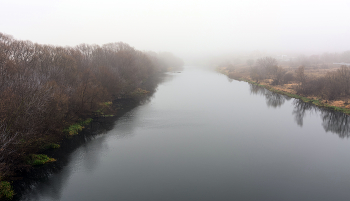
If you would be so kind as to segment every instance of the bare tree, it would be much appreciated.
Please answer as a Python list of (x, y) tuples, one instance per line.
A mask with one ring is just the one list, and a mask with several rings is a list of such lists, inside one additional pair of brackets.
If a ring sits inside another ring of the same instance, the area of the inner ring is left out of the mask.
[(276, 59), (271, 57), (266, 57), (258, 59), (256, 63), (257, 63), (257, 66), (265, 69), (269, 69), (275, 66), (277, 66), (278, 63)]
[(305, 67), (303, 66), (301, 66), (297, 68), (295, 72), (296, 76), (296, 80), (301, 84), (305, 82), (306, 80), (306, 76), (304, 72), (305, 71)]
[(64, 127), (89, 116), (95, 115), (102, 103), (111, 101), (123, 95), (131, 94), (151, 78), (168, 67), (179, 67), (183, 65), (182, 60), (169, 53), (165, 54), (155, 54), (151, 56), (135, 49), (127, 44), (121, 42), (107, 44), (102, 46), (82, 44), (75, 47), (64, 47), (35, 44), (29, 41), (16, 40), (11, 36), (0, 33), (0, 176), (5, 173), (3, 167), (9, 167), (15, 160), (20, 163), (24, 159), (11, 157), (15, 154), (21, 157), (38, 149), (39, 145), (47, 140), (56, 139), (63, 135), (62, 131)]

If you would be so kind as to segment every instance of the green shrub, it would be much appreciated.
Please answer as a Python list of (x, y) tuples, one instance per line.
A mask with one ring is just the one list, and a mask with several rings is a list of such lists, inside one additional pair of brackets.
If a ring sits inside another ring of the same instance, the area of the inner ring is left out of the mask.
[(14, 191), (10, 183), (10, 182), (5, 181), (1, 181), (0, 184), (0, 199), (4, 199), (2, 198), (8, 199), (12, 199), (14, 194)]
[(81, 121), (80, 124), (84, 126), (85, 125), (87, 125), (91, 123), (93, 119), (91, 118), (86, 119), (85, 121)]
[(82, 130), (84, 127), (82, 125), (78, 124), (74, 124), (70, 126), (68, 127), (70, 128), (63, 130), (66, 132), (68, 132), (68, 135), (74, 135), (78, 134), (78, 132)]
[(44, 163), (52, 162), (56, 161), (56, 159), (48, 157), (47, 155), (43, 154), (32, 154), (31, 156), (30, 154), (28, 161), (27, 160), (28, 164), (35, 166), (40, 165), (46, 164)]
[(102, 117), (114, 117), (114, 115), (102, 115)]
[(48, 143), (50, 144), (44, 144), (46, 145), (42, 146), (42, 149), (56, 149), (60, 148), (60, 145), (55, 143)]
[(84, 127), (84, 125), (88, 125), (93, 119), (91, 118), (89, 118), (84, 121), (82, 121), (78, 123), (74, 124), (70, 126), (66, 129), (62, 130), (67, 133), (69, 134), (67, 135), (71, 135), (70, 136), (78, 134)]

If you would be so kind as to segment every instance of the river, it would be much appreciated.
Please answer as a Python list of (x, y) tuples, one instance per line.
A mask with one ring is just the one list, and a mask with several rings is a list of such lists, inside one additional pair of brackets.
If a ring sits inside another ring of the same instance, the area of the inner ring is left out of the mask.
[(114, 122), (110, 122), (109, 128), (84, 141), (80, 146), (70, 150), (65, 157), (57, 159), (62, 164), (57, 171), (46, 172), (44, 178), (31, 183), (17, 199), (34, 201), (70, 201), (75, 200), (94, 201), (98, 200), (143, 201), (167, 200), (171, 201), (216, 200), (254, 200), (258, 201), (287, 200), (348, 200), (350, 196), (350, 143), (348, 139), (350, 133), (348, 116), (323, 109), (274, 93), (247, 83), (228, 79), (226, 76), (213, 71), (188, 66), (182, 73), (169, 73), (149, 101), (133, 109)]

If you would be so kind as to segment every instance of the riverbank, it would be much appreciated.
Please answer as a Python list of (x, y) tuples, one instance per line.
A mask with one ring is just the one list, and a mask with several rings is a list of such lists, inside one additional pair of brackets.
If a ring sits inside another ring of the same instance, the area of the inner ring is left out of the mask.
[[(264, 88), (247, 83), (231, 81), (221, 74), (201, 68), (189, 67), (181, 73), (169, 73), (150, 100), (127, 113), (115, 122), (113, 129), (109, 130), (114, 124), (106, 117), (106, 127), (93, 122), (93, 127), (100, 127), (101, 134), (92, 135), (81, 133), (70, 140), (72, 145), (82, 142), (80, 147), (61, 145), (62, 151), (57, 150), (63, 157), (52, 156), (58, 160), (46, 166), (53, 166), (62, 163), (63, 168), (41, 173), (48, 176), (28, 186), (29, 190), (19, 200), (35, 201), (108, 200), (161, 200), (165, 197), (175, 200), (210, 200), (214, 197), (219, 200), (258, 200), (262, 198), (269, 200), (282, 200), (287, 197), (291, 200), (303, 200), (303, 196), (318, 201), (322, 191), (325, 198), (334, 197), (338, 200), (349, 197), (350, 192), (345, 190), (350, 182), (348, 171), (350, 165), (349, 154), (349, 124), (339, 122), (349, 122), (350, 117), (339, 112), (333, 112), (286, 96), (271, 92)], [(334, 176), (334, 171), (339, 176), (328, 185), (324, 186)], [(290, 188), (296, 189), (296, 193), (290, 194)]]
[(182, 60), (169, 53), (165, 54), (160, 54), (149, 52), (142, 52), (122, 42), (105, 44), (101, 46), (83, 44), (73, 47), (64, 47), (38, 44), (27, 41), (16, 40), (11, 36), (0, 33), (0, 147), (0, 199), (6, 197), (11, 199), (13, 192), (8, 187), (12, 177), (34, 166), (55, 162), (55, 159), (41, 153), (43, 150), (59, 148), (59, 143), (62, 139), (76, 135), (96, 117), (106, 117), (114, 115), (122, 106), (112, 106), (116, 100), (137, 100), (146, 95), (157, 87), (157, 77), (167, 71), (170, 67), (174, 70), (181, 68), (183, 64)]
[(224, 74), (228, 77), (239, 81), (243, 81), (259, 86), (263, 87), (273, 92), (288, 96), (289, 97), (299, 99), (307, 103), (311, 103), (317, 106), (330, 109), (337, 111), (343, 112), (345, 114), (350, 115), (350, 106), (347, 100), (328, 100), (320, 97), (312, 96), (304, 96), (296, 92), (295, 88), (297, 87), (297, 83), (293, 83), (281, 85), (271, 85), (271, 80), (267, 79), (263, 80), (258, 83), (252, 80), (247, 72), (241, 72), (239, 73), (231, 71), (224, 67), (215, 69), (220, 73)]
[(13, 199), (14, 200), (20, 200), (23, 194), (31, 190), (35, 185), (48, 179), (51, 175), (60, 171), (69, 164), (69, 158), (70, 154), (80, 147), (113, 129), (116, 121), (128, 112), (140, 105), (142, 102), (147, 100), (153, 94), (149, 94), (141, 99), (133, 99), (127, 98), (115, 100), (112, 106), (116, 109), (114, 114), (107, 115), (95, 116), (89, 124), (76, 135), (63, 138), (59, 141), (60, 148), (56, 149), (49, 149), (39, 152), (55, 159), (56, 161), (52, 163), (46, 163), (45, 165), (33, 166), (23, 171), (17, 172), (15, 176), (11, 177), (12, 181), (11, 180), (12, 187), (15, 193)]
[(158, 85), (162, 80), (165, 74), (160, 74), (144, 82), (141, 88), (129, 94), (102, 105), (101, 109), (92, 116), (85, 122), (77, 122), (70, 127), (79, 128), (72, 132), (73, 129), (68, 128), (60, 135), (50, 140), (50, 143), (46, 142), (46, 144), (53, 144), (51, 142), (55, 142), (56, 147), (49, 147), (40, 149), (32, 156), (45, 156), (52, 160), (43, 161), (42, 163), (21, 164), (16, 167), (16, 171), (11, 173), (11, 175), (7, 177), (7, 185), (3, 185), (3, 200), (8, 200), (13, 197), (15, 201), (18, 200), (24, 192), (30, 190), (35, 183), (45, 180), (53, 173), (58, 171), (65, 167), (68, 161), (67, 157), (76, 149), (87, 142), (93, 139), (97, 136), (106, 132), (112, 129), (115, 121), (131, 110), (143, 103), (148, 101), (155, 91)]

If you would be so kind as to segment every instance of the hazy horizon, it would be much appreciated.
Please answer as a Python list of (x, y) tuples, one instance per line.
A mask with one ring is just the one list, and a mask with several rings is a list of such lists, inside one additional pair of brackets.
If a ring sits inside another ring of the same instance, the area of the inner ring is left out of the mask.
[(324, 52), (342, 52), (350, 49), (350, 41), (348, 37), (350, 33), (349, 16), (350, 2), (345, 0), (321, 1), (310, 0), (306, 2), (301, 0), (291, 1), (260, 1), (256, 0), (236, 1), (162, 1), (158, 0), (146, 1), (135, 0), (127, 1), (113, 1), (109, 0), (91, 1), (70, 1), (66, 0), (51, 2), (40, 0), (29, 1), (19, 0), (4, 0), (0, 8), (0, 32), (11, 35), (20, 40), (29, 40), (37, 43), (64, 46), (74, 46), (82, 43), (102, 45), (106, 43), (122, 41), (140, 50), (160, 52), (167, 51), (185, 59), (205, 57), (209, 55), (215, 56), (240, 52), (258, 51), (275, 52), (298, 52), (306, 54), (316, 54)]

